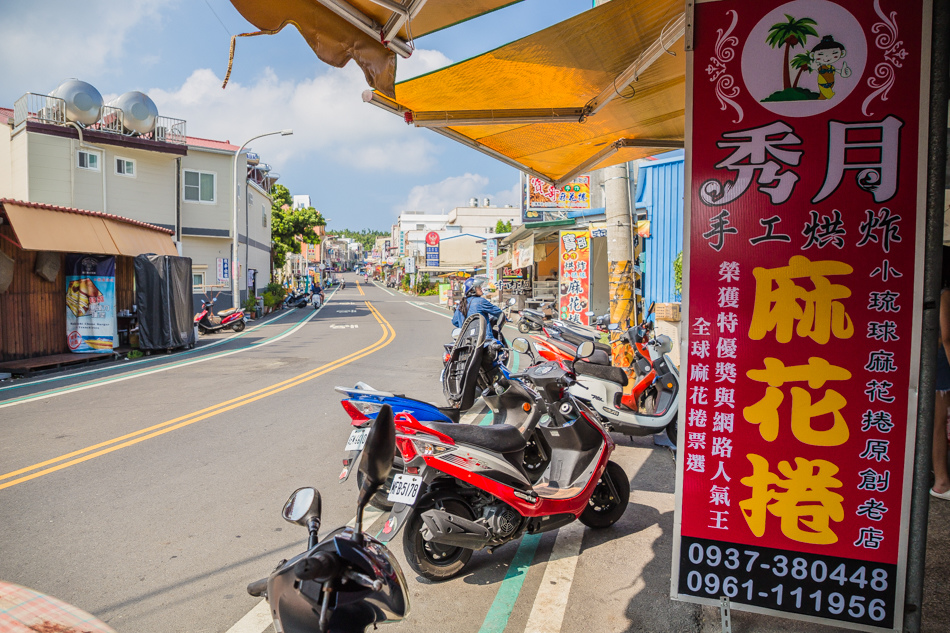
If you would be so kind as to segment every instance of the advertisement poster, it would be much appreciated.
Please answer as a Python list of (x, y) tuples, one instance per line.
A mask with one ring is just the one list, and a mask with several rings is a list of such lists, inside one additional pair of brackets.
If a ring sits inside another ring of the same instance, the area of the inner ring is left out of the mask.
[(450, 284), (444, 283), (438, 284), (439, 300), (439, 304), (444, 306), (449, 304), (449, 297), (451, 292), (451, 288)]
[(426, 250), (426, 267), (438, 267), (440, 262), (439, 244), (440, 240), (438, 233), (434, 232), (428, 232), (425, 238)]
[(559, 313), (561, 319), (587, 325), (590, 320), (586, 313), (590, 310), (590, 281), (589, 277), (591, 260), (590, 235), (589, 230), (568, 230), (560, 232), (559, 289)]
[(218, 285), (222, 285), (230, 280), (230, 273), (229, 258), (216, 258), (216, 273)]
[(545, 212), (559, 211), (576, 210), (587, 210), (591, 208), (590, 189), (590, 176), (582, 176), (574, 179), (568, 183), (556, 187), (540, 179), (528, 176), (527, 180), (523, 218), (525, 222), (545, 220)]
[(527, 238), (514, 243), (511, 250), (512, 256), (512, 268), (517, 269), (525, 268), (531, 266), (534, 262), (534, 236), (532, 235)]
[(531, 295), (532, 289), (531, 268), (525, 268), (515, 269), (509, 268), (503, 268), (501, 274), (501, 280), (500, 289), (506, 295)]
[(929, 1), (870, 0), (728, 0), (697, 3), (688, 85), (691, 89), (687, 207), (689, 238), (683, 332), (687, 339), (680, 421), (672, 597), (715, 605), (725, 595), (733, 608), (871, 631), (901, 629), (920, 341), (922, 283), (925, 153), (929, 50)]
[(115, 256), (74, 255), (70, 254), (66, 256), (66, 305), (67, 345), (72, 353), (109, 353), (113, 351), (116, 328), (115, 297)]
[(497, 286), (498, 280), (498, 272), (494, 267), (494, 262), (498, 255), (498, 239), (488, 239), (486, 242), (485, 252), (486, 262), (486, 268), (490, 283)]

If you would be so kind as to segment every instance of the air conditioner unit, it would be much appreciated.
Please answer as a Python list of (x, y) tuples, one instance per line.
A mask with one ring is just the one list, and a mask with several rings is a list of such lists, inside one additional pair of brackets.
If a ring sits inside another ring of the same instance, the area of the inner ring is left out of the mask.
[(166, 141), (167, 132), (167, 128), (163, 126), (159, 126), (155, 128), (153, 135), (154, 140), (163, 142)]

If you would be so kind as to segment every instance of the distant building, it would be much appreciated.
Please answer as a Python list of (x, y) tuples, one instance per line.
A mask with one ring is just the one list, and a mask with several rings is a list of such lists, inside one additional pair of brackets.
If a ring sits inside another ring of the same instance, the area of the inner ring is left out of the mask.
[(301, 194), (299, 195), (293, 195), (293, 209), (309, 208), (313, 206), (311, 202), (311, 195)]

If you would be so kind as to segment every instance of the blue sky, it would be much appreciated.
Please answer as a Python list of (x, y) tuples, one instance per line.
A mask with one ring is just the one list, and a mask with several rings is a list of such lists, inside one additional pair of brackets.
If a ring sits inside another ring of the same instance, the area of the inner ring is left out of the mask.
[[(219, 88), (227, 66), (230, 35), (254, 30), (226, 0), (84, 0), (34, 0), (0, 4), (0, 106), (9, 107), (25, 92), (48, 93), (64, 78), (76, 77), (94, 85), (107, 97), (138, 89), (153, 97), (162, 115), (188, 120), (188, 135), (232, 141), (237, 145), (260, 133), (291, 127), (295, 136), (261, 139), (252, 146), (281, 176), (280, 182), (297, 194), (311, 194), (314, 205), (332, 220), (331, 228), (388, 228), (400, 210), (447, 211), (474, 196), (492, 198), (494, 204), (518, 204), (516, 170), (431, 132), (405, 125), (401, 119), (360, 101), (366, 83), (354, 63), (337, 70), (320, 62), (293, 26), (274, 36), (239, 38), (231, 81), (226, 91)], [(592, 0), (527, 0), (516, 5), (416, 41), (417, 52), (408, 60), (399, 59), (399, 80), (469, 58), (561, 21), (590, 8)]]

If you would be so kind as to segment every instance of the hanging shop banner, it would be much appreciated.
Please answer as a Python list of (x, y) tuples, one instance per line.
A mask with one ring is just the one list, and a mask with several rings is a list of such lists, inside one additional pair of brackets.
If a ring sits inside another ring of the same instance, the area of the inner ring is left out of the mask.
[(438, 286), (439, 305), (449, 305), (449, 298), (451, 291), (451, 285), (447, 283), (439, 283)]
[(71, 353), (112, 353), (114, 347), (116, 330), (115, 293), (115, 256), (76, 255), (70, 253), (66, 258), (66, 309), (67, 343)]
[(428, 232), (425, 238), (426, 248), (426, 267), (438, 267), (440, 264), (440, 253), (439, 249), (440, 239), (438, 232)]
[(494, 266), (495, 261), (498, 255), (498, 243), (497, 239), (488, 239), (486, 242), (485, 252), (486, 264), (486, 268), (490, 283), (497, 286), (498, 280), (498, 273)]
[(560, 232), (559, 299), (559, 311), (561, 319), (583, 324), (589, 324), (589, 319), (586, 313), (590, 310), (590, 234), (588, 230), (568, 230)]
[(557, 187), (535, 177), (529, 177), (528, 182), (528, 210), (560, 209), (581, 210), (590, 209), (590, 176), (581, 176), (567, 183)]
[(519, 269), (531, 266), (534, 262), (534, 236), (532, 233), (529, 237), (514, 243), (511, 250), (512, 256), (512, 268)]
[(727, 0), (696, 4), (688, 84), (691, 170), (686, 198), (689, 236), (684, 333), (687, 337), (680, 423), (672, 597), (716, 606), (724, 596), (734, 608), (871, 631), (898, 630), (902, 625), (920, 339), (927, 121), (930, 1), (915, 0)]
[(506, 268), (502, 268), (500, 288), (503, 294), (508, 295), (531, 295), (532, 291), (532, 281), (531, 268), (522, 268), (518, 269)]

